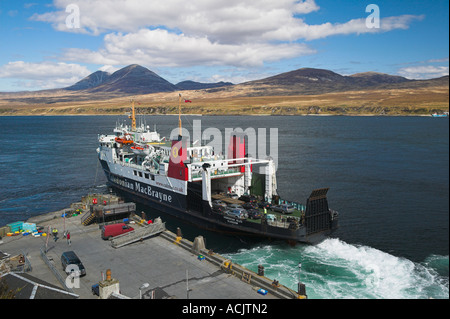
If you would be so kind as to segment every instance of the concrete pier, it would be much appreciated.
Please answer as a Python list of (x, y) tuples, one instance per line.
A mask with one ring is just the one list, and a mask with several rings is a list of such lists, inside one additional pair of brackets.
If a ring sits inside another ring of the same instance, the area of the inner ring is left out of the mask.
[[(3, 242), (0, 246), (0, 251), (11, 255), (25, 254), (32, 267), (30, 275), (50, 284), (67, 290), (67, 276), (63, 270), (61, 262), (61, 254), (66, 251), (74, 251), (82, 261), (86, 269), (86, 275), (76, 280), (68, 281), (72, 293), (78, 295), (80, 299), (96, 299), (100, 297), (92, 293), (92, 285), (105, 282), (107, 269), (111, 272), (119, 287), (120, 294), (126, 298), (137, 299), (252, 299), (296, 299), (300, 297), (296, 292), (281, 285), (277, 287), (272, 285), (272, 281), (228, 260), (204, 247), (202, 236), (192, 242), (166, 230), (154, 236), (115, 249), (110, 242), (101, 239), (101, 232), (97, 224), (86, 226), (81, 224), (82, 215), (69, 218), (61, 218), (62, 211), (31, 218), (28, 222), (43, 226), (45, 231), (50, 227), (57, 228), (59, 239), (55, 242), (51, 233), (46, 237), (21, 236), (3, 237)], [(71, 238), (70, 244), (63, 236), (64, 229), (70, 232)], [(265, 296), (257, 292), (260, 287), (269, 292)], [(45, 260), (55, 267), (52, 271)], [(135, 223), (133, 228), (145, 227)], [(55, 269), (62, 277), (55, 275)]]

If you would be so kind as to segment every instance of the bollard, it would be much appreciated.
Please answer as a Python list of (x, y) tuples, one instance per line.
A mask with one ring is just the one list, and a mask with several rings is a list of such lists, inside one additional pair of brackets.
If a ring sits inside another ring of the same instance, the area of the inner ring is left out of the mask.
[(192, 248), (192, 252), (195, 253), (199, 253), (201, 250), (206, 249), (203, 236), (199, 236), (195, 238), (194, 241)]
[(306, 296), (306, 288), (305, 284), (299, 282), (298, 285), (298, 295), (302, 296)]
[(111, 270), (109, 269), (107, 269), (106, 274), (106, 279), (107, 281), (111, 281), (111, 277), (112, 279), (111, 274)]
[(260, 276), (264, 276), (264, 266), (260, 265), (258, 265), (258, 275)]

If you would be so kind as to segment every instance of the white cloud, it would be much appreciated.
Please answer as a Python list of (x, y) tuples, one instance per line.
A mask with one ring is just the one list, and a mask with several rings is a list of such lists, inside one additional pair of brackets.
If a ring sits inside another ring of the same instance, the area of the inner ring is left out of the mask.
[[(136, 63), (152, 66), (181, 66), (204, 65), (259, 66), (265, 63), (316, 53), (312, 48), (298, 42), (302, 40), (314, 40), (336, 35), (341, 35), (386, 32), (395, 29), (406, 29), (415, 20), (422, 17), (407, 15), (383, 18), (379, 29), (366, 28), (365, 18), (355, 19), (342, 23), (326, 23), (315, 25), (309, 25), (304, 21), (303, 16), (320, 9), (314, 0), (262, 0), (254, 1), (232, 0), (217, 0), (213, 1), (201, 0), (106, 0), (102, 1), (80, 0), (54, 0), (55, 11), (34, 15), (31, 19), (52, 23), (55, 29), (68, 32), (89, 33), (95, 35), (105, 34), (103, 47), (96, 51), (79, 48), (65, 49), (61, 60), (110, 65), (122, 65)], [(80, 28), (68, 28), (65, 21), (71, 12), (65, 12), (68, 5), (76, 5), (79, 9)]]
[(441, 77), (449, 74), (449, 66), (433, 66), (429, 65), (427, 66), (414, 66), (402, 68), (398, 71), (400, 75), (410, 79), (427, 79)]
[(304, 23), (302, 19), (293, 19), (279, 28), (267, 33), (262, 36), (269, 40), (273, 39), (289, 41), (294, 41), (298, 39), (312, 40), (324, 38), (336, 35), (362, 34), (369, 33), (378, 33), (387, 32), (396, 29), (407, 29), (413, 20), (422, 20), (424, 16), (405, 15), (394, 17), (387, 17), (380, 20), (380, 28), (368, 28), (366, 25), (366, 18), (354, 19), (344, 23), (329, 23), (329, 22), (318, 25), (309, 25)]
[(29, 88), (48, 89), (65, 87), (73, 84), (91, 73), (86, 67), (76, 64), (72, 64), (60, 62), (58, 63), (45, 61), (40, 63), (33, 63), (21, 61), (17, 61), (13, 62), (10, 62), (0, 67), (0, 78), (7, 78), (19, 80), (17, 83), (25, 88)]
[(437, 59), (431, 59), (425, 62), (430, 63), (438, 63), (449, 62), (449, 57), (445, 57), (447, 58)]
[(111, 74), (120, 69), (120, 68), (110, 65), (105, 65), (101, 67), (98, 69), (101, 71), (103, 71)]
[(102, 1), (80, 0), (75, 3), (79, 7), (80, 17), (80, 29), (70, 28), (66, 25), (66, 19), (71, 13), (66, 11), (67, 5), (74, 5), (73, 0), (55, 0), (53, 5), (61, 11), (48, 12), (43, 14), (35, 14), (32, 19), (52, 23), (57, 30), (71, 32), (82, 32), (97, 35), (107, 32), (126, 32), (134, 33), (144, 28), (154, 29), (163, 26), (170, 30), (176, 30), (193, 37), (202, 37), (207, 36), (210, 41), (224, 43), (235, 43), (252, 42), (256, 39), (263, 39), (269, 41), (292, 41), (301, 39), (312, 40), (339, 34), (355, 34), (384, 32), (396, 29), (407, 29), (413, 20), (423, 19), (423, 16), (405, 15), (394, 17), (386, 17), (382, 19), (380, 28), (367, 28), (365, 16), (342, 23), (325, 23), (317, 25), (309, 25), (300, 17), (320, 9), (314, 0), (305, 0), (301, 1), (291, 0), (261, 0), (257, 1), (225, 0), (216, 1), (194, 0), (187, 2), (183, 0), (106, 0)]
[[(172, 30), (179, 30), (191, 36), (203, 36), (207, 34), (211, 41), (219, 41), (223, 43), (233, 43), (248, 40), (275, 29), (286, 22), (292, 20), (294, 14), (307, 14), (319, 9), (314, 0), (297, 1), (293, 0), (260, 0), (256, 1), (226, 0), (215, 1), (197, 0), (186, 1), (182, 0), (108, 0), (102, 1), (80, 0), (73, 2), (73, 0), (54, 0), (54, 6), (60, 10), (34, 15), (31, 19), (52, 23), (56, 30), (71, 32), (87, 32), (96, 35), (105, 32), (136, 32), (140, 29), (164, 26)], [(67, 6), (75, 4), (79, 7), (80, 29), (67, 28), (66, 19), (70, 14), (66, 11)]]
[(123, 65), (137, 63), (154, 66), (190, 66), (202, 64), (213, 65), (254, 66), (261, 66), (264, 62), (268, 62), (312, 54), (316, 51), (303, 44), (288, 44), (284, 43), (276, 44), (262, 42), (235, 44), (223, 44), (209, 40), (206, 36), (200, 37), (188, 36), (184, 34), (177, 34), (161, 29), (152, 30), (142, 29), (135, 33), (109, 33), (104, 38), (104, 47), (96, 52), (84, 49), (67, 49), (62, 56), (62, 60), (74, 61), (98, 64)]

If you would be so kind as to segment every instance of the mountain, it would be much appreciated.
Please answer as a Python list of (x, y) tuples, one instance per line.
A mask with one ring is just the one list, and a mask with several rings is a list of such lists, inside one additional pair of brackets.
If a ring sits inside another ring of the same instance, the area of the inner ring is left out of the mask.
[(309, 68), (304, 68), (292, 71), (269, 77), (264, 79), (252, 81), (241, 84), (243, 86), (258, 88), (254, 94), (259, 96), (268, 95), (292, 95), (296, 94), (300, 95), (307, 94), (316, 94), (347, 90), (352, 86), (353, 81), (347, 77), (341, 75), (329, 70)]
[(100, 85), (104, 83), (109, 79), (110, 75), (109, 73), (102, 71), (96, 71), (73, 85), (64, 89), (69, 90), (75, 91), (79, 90), (83, 90), (95, 87)]
[(203, 83), (192, 81), (184, 81), (174, 85), (148, 69), (137, 64), (133, 64), (123, 68), (111, 74), (103, 71), (99, 71), (95, 72), (71, 86), (65, 88), (65, 90), (74, 91), (81, 91), (89, 93), (104, 93), (127, 94), (147, 94), (163, 92), (169, 92), (181, 90), (198, 90), (229, 86), (234, 85), (228, 82), (208, 83)]
[(369, 86), (376, 85), (394, 83), (400, 83), (409, 82), (410, 80), (400, 76), (395, 76), (387, 74), (375, 72), (366, 72), (362, 73), (358, 73), (350, 76), (352, 78), (360, 85), (365, 85)]
[(123, 68), (113, 73), (106, 82), (89, 90), (91, 92), (118, 92), (130, 94), (147, 94), (161, 92), (170, 92), (178, 90), (175, 86), (155, 73), (143, 67), (135, 64)]
[(269, 77), (236, 85), (228, 82), (208, 83), (203, 83), (192, 81), (184, 81), (174, 85), (148, 69), (134, 63), (111, 74), (101, 71), (95, 72), (71, 86), (65, 88), (65, 90), (83, 93), (83, 98), (87, 98), (90, 94), (94, 99), (106, 95), (117, 96), (138, 94), (136, 95), (185, 90), (205, 90), (209, 93), (224, 91), (231, 92), (237, 92), (241, 95), (247, 96), (290, 95), (314, 95), (327, 93), (376, 89), (401, 89), (425, 87), (448, 84), (448, 76), (443, 78), (428, 80), (410, 80), (403, 77), (374, 72), (359, 73), (348, 76), (341, 75), (330, 70), (310, 68), (303, 68)]
[(133, 64), (123, 68), (109, 75), (105, 74), (105, 72), (98, 71), (70, 87), (66, 88), (66, 90), (83, 90), (89, 93), (110, 93), (133, 94), (147, 94), (161, 92), (171, 92), (177, 90), (176, 86), (172, 84), (155, 73), (137, 64)]
[(251, 81), (252, 84), (273, 85), (293, 85), (302, 83), (306, 84), (313, 83), (330, 83), (332, 82), (337, 83), (346, 82), (346, 77), (338, 74), (332, 71), (322, 69), (306, 68), (300, 69), (284, 73), (278, 75), (255, 81)]
[[(329, 70), (309, 68), (302, 68), (300, 69), (284, 73), (263, 79), (243, 83), (238, 86), (243, 87), (249, 87), (253, 88), (251, 95), (257, 96), (270, 95), (311, 95), (335, 92), (353, 91), (371, 89), (377, 89), (384, 88), (388, 89), (399, 88), (405, 88), (431, 85), (431, 80), (410, 80), (403, 77), (374, 72), (370, 72), (360, 73), (348, 76), (341, 75)], [(438, 81), (445, 84), (445, 79)], [(435, 82), (432, 84), (439, 84)]]
[(215, 83), (203, 83), (192, 81), (182, 81), (184, 82), (180, 82), (175, 86), (180, 90), (197, 90), (215, 88), (220, 87), (229, 86), (233, 85), (233, 83), (227, 82), (223, 82), (223, 81)]
[(0, 100), (30, 105), (43, 104), (52, 104), (79, 101), (98, 101), (132, 95), (142, 95), (154, 93), (187, 90), (199, 91), (204, 90), (203, 94), (216, 94), (229, 97), (238, 96), (242, 97), (319, 95), (328, 93), (365, 91), (376, 90), (402, 90), (406, 89), (413, 90), (449, 86), (449, 76), (426, 80), (410, 80), (403, 77), (374, 72), (367, 72), (344, 76), (329, 70), (310, 68), (303, 68), (258, 80), (251, 81), (235, 85), (229, 82), (207, 83), (202, 83), (191, 81), (184, 81), (174, 85), (148, 69), (134, 63), (111, 74), (101, 71), (95, 72), (69, 87), (58, 89), (25, 92), (0, 92)]

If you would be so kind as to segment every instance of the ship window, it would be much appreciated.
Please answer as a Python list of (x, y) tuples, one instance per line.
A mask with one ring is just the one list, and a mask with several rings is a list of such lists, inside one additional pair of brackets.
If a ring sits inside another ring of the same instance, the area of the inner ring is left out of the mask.
[(149, 179), (149, 174), (148, 173), (144, 173), (145, 178), (148, 179)]
[(139, 176), (139, 177), (143, 177), (142, 172), (138, 172)]
[(137, 171), (134, 170), (133, 172), (134, 176), (137, 176)]
[(155, 176), (153, 175), (151, 175), (151, 180), (155, 181), (153, 180), (155, 180)]

